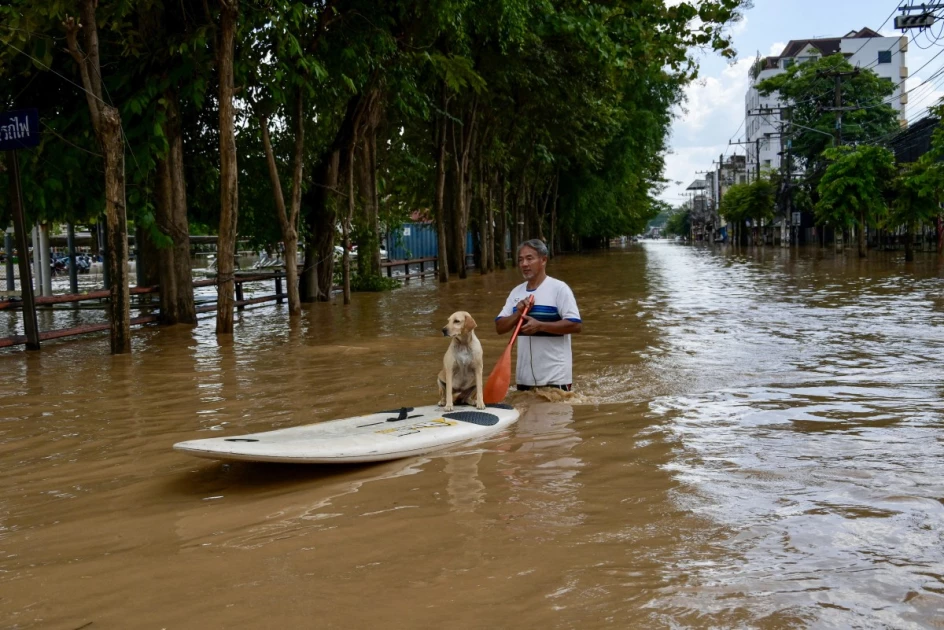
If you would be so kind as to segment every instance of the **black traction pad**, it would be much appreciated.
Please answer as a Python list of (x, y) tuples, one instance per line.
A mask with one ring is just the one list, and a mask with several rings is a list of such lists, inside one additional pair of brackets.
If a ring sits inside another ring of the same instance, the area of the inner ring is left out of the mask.
[(460, 411), (442, 414), (444, 418), (453, 419), (482, 426), (494, 426), (499, 422), (499, 418), (493, 414), (477, 411)]
[(401, 414), (405, 412), (410, 412), (414, 411), (414, 407), (401, 407), (401, 408), (390, 410), (384, 410), (376, 413), (390, 413)]
[(502, 403), (498, 403), (494, 404), (491, 404), (486, 406), (490, 407), (509, 410), (515, 408), (511, 405)]

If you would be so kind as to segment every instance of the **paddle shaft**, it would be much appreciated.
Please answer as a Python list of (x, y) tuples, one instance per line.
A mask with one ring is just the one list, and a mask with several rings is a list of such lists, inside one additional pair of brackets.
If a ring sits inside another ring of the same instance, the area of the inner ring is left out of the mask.
[(523, 309), (521, 315), (514, 331), (510, 340), (508, 347), (509, 351), (513, 345), (518, 335), (524, 321), (524, 319), (533, 303), (533, 296), (530, 296), (530, 299)]
[(510, 372), (511, 368), (510, 361), (512, 347), (518, 335), (528, 311), (533, 303), (533, 295), (528, 303), (524, 306), (521, 315), (510, 340), (506, 348), (489, 377), (485, 387), (484, 397), (486, 404), (494, 404), (504, 399), (510, 382), (511, 376)]

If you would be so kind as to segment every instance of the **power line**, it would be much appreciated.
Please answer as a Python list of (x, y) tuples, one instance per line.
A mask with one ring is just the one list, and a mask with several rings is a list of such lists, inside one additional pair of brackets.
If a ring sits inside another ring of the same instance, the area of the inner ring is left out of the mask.
[(7, 45), (23, 55), (27, 57), (44, 69), (52, 73), (68, 83), (74, 86), (84, 93), (99, 101), (104, 105), (109, 105), (104, 100), (88, 90), (83, 86), (78, 84), (61, 74), (57, 72), (40, 60), (34, 57), (30, 54), (20, 49), (12, 43), (7, 42)]
[[(904, 0), (901, 0), (898, 4), (879, 26), (874, 32), (879, 32), (885, 25), (899, 10), (902, 6)], [(861, 46), (851, 56), (857, 55), (867, 44), (871, 38), (864, 38), (865, 40)], [(835, 70), (834, 66), (831, 70)], [(835, 65), (838, 67), (839, 63)]]
[[(11, 43), (7, 42), (7, 45), (28, 58), (41, 67), (46, 70), (82, 91), (82, 92), (103, 104), (114, 108), (114, 104), (109, 104), (100, 97), (56, 71), (40, 60)], [(122, 123), (120, 126), (120, 131), (123, 142), (131, 156), (134, 163), (136, 172), (140, 177), (142, 170), (128, 139)], [(99, 78), (102, 82), (102, 86), (111, 101), (111, 97), (100, 74)]]

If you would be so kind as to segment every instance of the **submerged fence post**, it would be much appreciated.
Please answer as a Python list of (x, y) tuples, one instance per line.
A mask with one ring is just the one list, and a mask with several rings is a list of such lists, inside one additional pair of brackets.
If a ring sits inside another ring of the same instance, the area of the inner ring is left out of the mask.
[(27, 339), (26, 348), (30, 350), (40, 350), (40, 344), (32, 284), (30, 276), (29, 249), (20, 185), (20, 179), (16, 151), (10, 151), (9, 159), (9, 168), (12, 193), (12, 210), (18, 253), (18, 263), (20, 274), (21, 298), (22, 298), (24, 327)]
[[(74, 294), (78, 294), (77, 269), (75, 246), (75, 234), (74, 223), (67, 223), (67, 242), (69, 262), (70, 293)], [(78, 303), (76, 302), (74, 307), (78, 308)]]
[(13, 249), (14, 251), (12, 228), (8, 228), (4, 235), (4, 250), (6, 254), (5, 266), (6, 268), (6, 290), (10, 292), (15, 291), (13, 260)]
[(41, 249), (38, 225), (34, 224), (31, 229), (32, 256), (33, 274), (32, 280), (34, 287), (34, 294), (43, 295), (43, 275), (42, 264), (40, 260), (40, 253)]
[(42, 283), (42, 295), (47, 296), (52, 296), (52, 273), (53, 271), (51, 257), (51, 252), (49, 242), (49, 223), (40, 223), (39, 228), (40, 258), (40, 263), (43, 270)]

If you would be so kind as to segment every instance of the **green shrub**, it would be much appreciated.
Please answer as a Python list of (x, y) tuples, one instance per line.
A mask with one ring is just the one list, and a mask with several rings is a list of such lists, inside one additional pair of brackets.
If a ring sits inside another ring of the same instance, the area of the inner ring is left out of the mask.
[(375, 275), (368, 275), (352, 274), (351, 281), (351, 290), (357, 292), (378, 292), (392, 290), (400, 287), (401, 283), (396, 279)]

